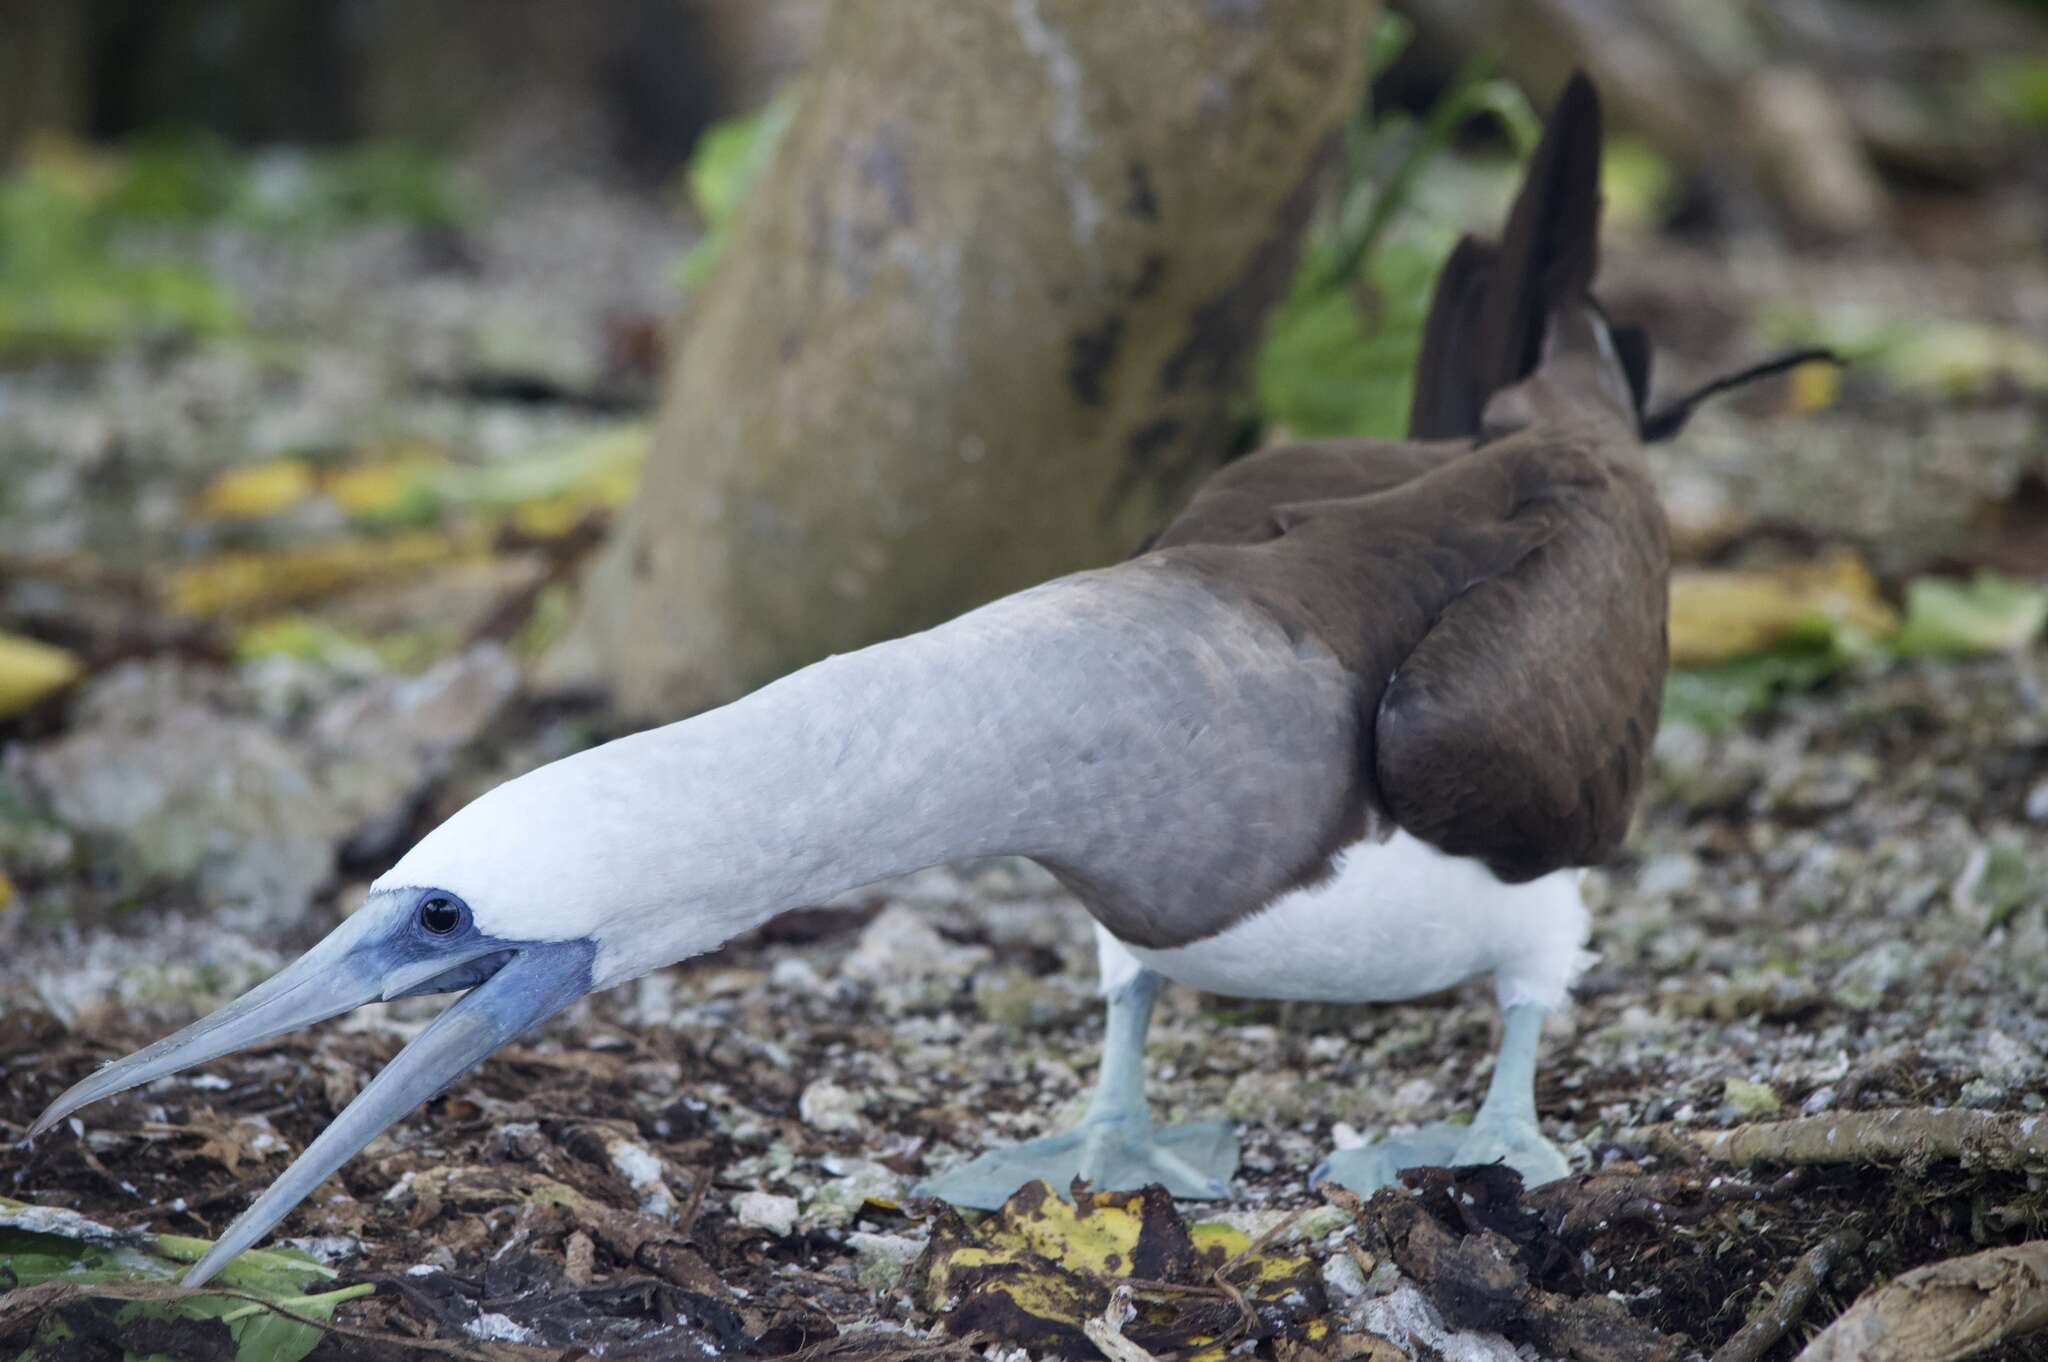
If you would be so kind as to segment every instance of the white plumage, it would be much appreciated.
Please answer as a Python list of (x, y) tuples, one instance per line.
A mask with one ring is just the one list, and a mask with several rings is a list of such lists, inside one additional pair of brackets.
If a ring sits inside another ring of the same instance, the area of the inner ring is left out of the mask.
[(1334, 874), (1313, 885), (1290, 892), (1263, 910), (1210, 937), (1168, 950), (1129, 946), (1111, 939), (1102, 952), (1105, 990), (1114, 987), (1141, 966), (1200, 989), (1233, 996), (1324, 1002), (1381, 1002), (1421, 996), (1492, 971), (1503, 1007), (1527, 1002), (1547, 1009), (1559, 1007), (1584, 960), (1588, 917), (1578, 886), (1582, 871), (1566, 869), (1523, 884), (1504, 884), (1477, 861), (1448, 855), (1398, 829), (1390, 839), (1357, 842), (1340, 854)]

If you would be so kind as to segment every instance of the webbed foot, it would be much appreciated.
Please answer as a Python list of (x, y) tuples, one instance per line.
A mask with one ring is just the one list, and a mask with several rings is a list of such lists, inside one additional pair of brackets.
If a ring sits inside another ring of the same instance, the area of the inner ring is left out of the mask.
[(961, 1166), (931, 1178), (913, 1188), (913, 1195), (937, 1197), (957, 1206), (998, 1210), (1019, 1187), (1041, 1178), (1064, 1196), (1077, 1176), (1096, 1189), (1123, 1191), (1161, 1183), (1175, 1198), (1200, 1200), (1225, 1198), (1240, 1155), (1234, 1129), (1221, 1121), (1159, 1128), (1143, 1117), (1093, 1118), (1068, 1131), (987, 1152)]
[(1382, 1187), (1400, 1186), (1399, 1171), (1415, 1167), (1455, 1167), (1503, 1162), (1520, 1173), (1525, 1187), (1534, 1187), (1568, 1175), (1569, 1164), (1562, 1151), (1544, 1137), (1534, 1122), (1518, 1118), (1491, 1118), (1483, 1115), (1469, 1125), (1436, 1122), (1415, 1132), (1332, 1154), (1309, 1175), (1311, 1188), (1327, 1179), (1366, 1196)]
[(1367, 1196), (1382, 1187), (1399, 1186), (1399, 1172), (1405, 1168), (1448, 1165), (1472, 1128), (1468, 1125), (1437, 1121), (1408, 1134), (1392, 1136), (1370, 1144), (1334, 1152), (1311, 1172), (1309, 1182), (1312, 1189), (1327, 1180)]
[(1563, 1151), (1546, 1138), (1533, 1120), (1514, 1118), (1488, 1120), (1483, 1117), (1468, 1127), (1467, 1138), (1452, 1155), (1450, 1166), (1478, 1165), (1504, 1162), (1520, 1174), (1524, 1188), (1531, 1188), (1563, 1178), (1570, 1173), (1570, 1164)]

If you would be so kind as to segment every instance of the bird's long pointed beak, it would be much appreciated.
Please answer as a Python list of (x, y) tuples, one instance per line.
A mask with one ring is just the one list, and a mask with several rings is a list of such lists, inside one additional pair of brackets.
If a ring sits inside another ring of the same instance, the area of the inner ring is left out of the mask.
[(29, 1129), (32, 1138), (89, 1102), (340, 1014), (375, 999), (476, 984), (404, 1048), (237, 1220), (184, 1278), (186, 1286), (199, 1286), (267, 1233), (321, 1182), (405, 1113), (432, 1097), (495, 1050), (589, 991), (594, 945), (587, 940), (497, 945), (495, 958), (437, 962), (446, 968), (424, 970), (420, 961), (396, 961), (373, 923), (350, 919), (306, 955), (242, 997), (163, 1041), (104, 1068), (61, 1095)]
[(382, 996), (384, 973), (369, 956), (373, 923), (359, 913), (345, 921), (305, 955), (241, 997), (170, 1036), (93, 1073), (58, 1097), (28, 1129), (32, 1139), (81, 1107), (120, 1092), (331, 1018)]

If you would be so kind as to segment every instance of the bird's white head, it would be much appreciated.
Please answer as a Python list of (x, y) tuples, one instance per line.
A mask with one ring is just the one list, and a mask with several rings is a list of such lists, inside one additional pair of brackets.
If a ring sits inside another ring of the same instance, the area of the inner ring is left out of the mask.
[(700, 743), (677, 742), (677, 725), (564, 759), (491, 790), (428, 835), (372, 886), (363, 903), (318, 944), (264, 983), (199, 1022), (92, 1075), (59, 1097), (30, 1129), (33, 1137), (85, 1104), (380, 1000), (467, 990), (389, 1064), (233, 1225), (185, 1279), (197, 1286), (265, 1234), (294, 1206), (382, 1130), (496, 1050), (587, 993), (714, 947), (779, 906), (772, 884), (741, 843), (723, 835), (718, 793)]
[(510, 943), (588, 942), (592, 950), (592, 990), (611, 986), (661, 965), (713, 949), (752, 918), (763, 891), (722, 826), (725, 806), (720, 791), (677, 767), (662, 729), (558, 761), (486, 792), (428, 834), (371, 886), (371, 902), (449, 900), (479, 938)]

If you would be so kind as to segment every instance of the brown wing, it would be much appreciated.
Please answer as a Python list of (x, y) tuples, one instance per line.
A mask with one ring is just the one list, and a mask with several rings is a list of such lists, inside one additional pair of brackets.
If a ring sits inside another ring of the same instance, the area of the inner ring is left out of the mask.
[(1526, 880), (1559, 868), (1596, 863), (1617, 850), (1641, 787), (1659, 712), (1667, 663), (1666, 620), (1669, 538), (1660, 505), (1639, 463), (1587, 457), (1583, 465), (1595, 473), (1541, 549), (1457, 597), (1406, 657), (1378, 703), (1375, 749), (1378, 783), (1398, 824), (1446, 852), (1480, 858), (1506, 881)]
[(1580, 500), (1605, 485), (1587, 460), (1573, 451), (1516, 436), (1448, 459), (1432, 450), (1428, 469), (1382, 490), (1353, 496), (1287, 500), (1313, 479), (1274, 460), (1262, 479), (1249, 467), (1217, 511), (1192, 523), (1214, 536), (1190, 543), (1191, 525), (1176, 525), (1177, 540), (1153, 556), (1199, 574), (1215, 593), (1266, 615), (1303, 646), (1335, 657), (1351, 679), (1356, 751), (1353, 783), (1318, 838), (1318, 859), (1302, 868), (1300, 883), (1321, 874), (1331, 855), (1394, 816), (1376, 750), (1382, 697), (1449, 608), (1486, 583), (1511, 574), (1581, 515)]

